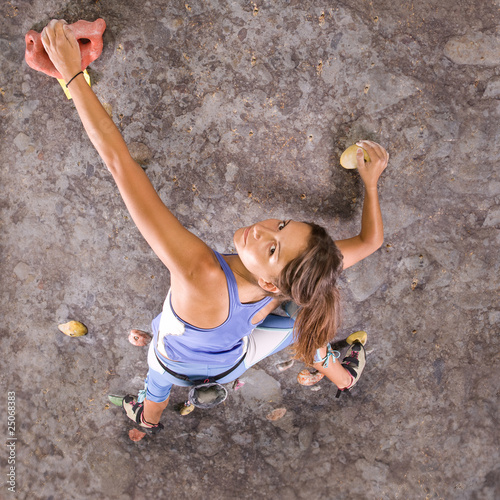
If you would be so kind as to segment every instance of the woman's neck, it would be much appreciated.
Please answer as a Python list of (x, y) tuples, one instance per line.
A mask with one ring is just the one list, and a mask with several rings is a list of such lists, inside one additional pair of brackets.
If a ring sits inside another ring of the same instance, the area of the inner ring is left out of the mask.
[(250, 273), (246, 267), (243, 264), (239, 256), (236, 254), (234, 255), (224, 256), (225, 261), (229, 266), (235, 277), (237, 285), (240, 302), (245, 303), (256, 302), (267, 296), (264, 290), (259, 286), (257, 277)]

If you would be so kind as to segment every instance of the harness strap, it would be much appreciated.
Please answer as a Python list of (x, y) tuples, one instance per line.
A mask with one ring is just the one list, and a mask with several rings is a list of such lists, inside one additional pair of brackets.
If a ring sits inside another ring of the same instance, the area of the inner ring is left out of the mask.
[[(177, 378), (191, 383), (194, 382), (192, 379), (185, 375), (176, 373), (170, 369), (161, 361), (155, 350), (155, 355), (161, 367), (168, 373), (173, 376)], [(228, 375), (238, 367), (242, 363), (246, 356), (246, 351), (236, 365), (235, 365), (226, 371), (220, 374), (210, 377), (205, 380), (211, 380), (216, 381), (223, 378)]]

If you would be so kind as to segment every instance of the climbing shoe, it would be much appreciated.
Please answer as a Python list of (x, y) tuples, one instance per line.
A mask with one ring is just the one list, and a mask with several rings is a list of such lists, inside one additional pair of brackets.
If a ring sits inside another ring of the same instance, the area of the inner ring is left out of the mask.
[(160, 423), (156, 424), (152, 424), (146, 421), (143, 416), (144, 408), (144, 404), (137, 402), (136, 398), (132, 395), (128, 395), (123, 398), (122, 405), (128, 418), (129, 418), (142, 428), (148, 430), (152, 434), (156, 434), (165, 427)]
[(338, 398), (342, 392), (349, 391), (358, 381), (364, 369), (366, 362), (366, 354), (364, 346), (366, 342), (367, 338), (366, 332), (355, 332), (346, 339), (346, 342), (351, 345), (341, 363), (344, 368), (348, 371), (352, 378), (351, 384), (345, 388), (341, 389), (338, 389), (336, 396)]

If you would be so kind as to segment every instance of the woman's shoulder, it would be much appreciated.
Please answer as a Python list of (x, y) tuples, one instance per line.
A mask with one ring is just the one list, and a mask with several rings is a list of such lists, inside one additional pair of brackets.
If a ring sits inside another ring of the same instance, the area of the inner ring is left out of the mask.
[(182, 320), (196, 327), (205, 329), (214, 327), (223, 323), (227, 316), (229, 305), (227, 286), (225, 274), (213, 251), (211, 256), (204, 257), (191, 266), (188, 274), (179, 275), (171, 274), (171, 301), (173, 309)]
[(201, 285), (205, 283), (211, 283), (215, 280), (216, 282), (224, 278), (224, 271), (221, 264), (222, 257), (218, 257), (217, 252), (211, 250), (201, 255), (200, 255), (196, 261), (191, 264), (190, 271), (189, 281), (193, 282), (194, 285)]

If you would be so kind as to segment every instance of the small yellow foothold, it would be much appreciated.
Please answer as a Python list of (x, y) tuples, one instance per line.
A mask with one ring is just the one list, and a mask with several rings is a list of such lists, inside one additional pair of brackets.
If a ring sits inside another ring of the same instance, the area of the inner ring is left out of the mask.
[(358, 331), (353, 333), (346, 338), (346, 342), (350, 345), (352, 345), (356, 340), (360, 342), (363, 345), (365, 345), (367, 340), (367, 333), (364, 331)]
[(86, 335), (88, 331), (87, 327), (81, 323), (73, 320), (63, 324), (58, 325), (58, 329), (63, 333), (71, 337), (78, 337)]
[[(66, 87), (66, 81), (63, 79), (57, 79), (57, 80), (61, 86), (68, 100), (72, 99), (69, 89), (69, 88)], [(85, 68), (84, 73), (84, 77), (87, 82), (90, 87), (91, 85), (90, 76)]]
[(180, 415), (185, 416), (191, 413), (195, 408), (196, 407), (192, 404), (187, 402), (180, 408), (179, 414), (180, 412)]

